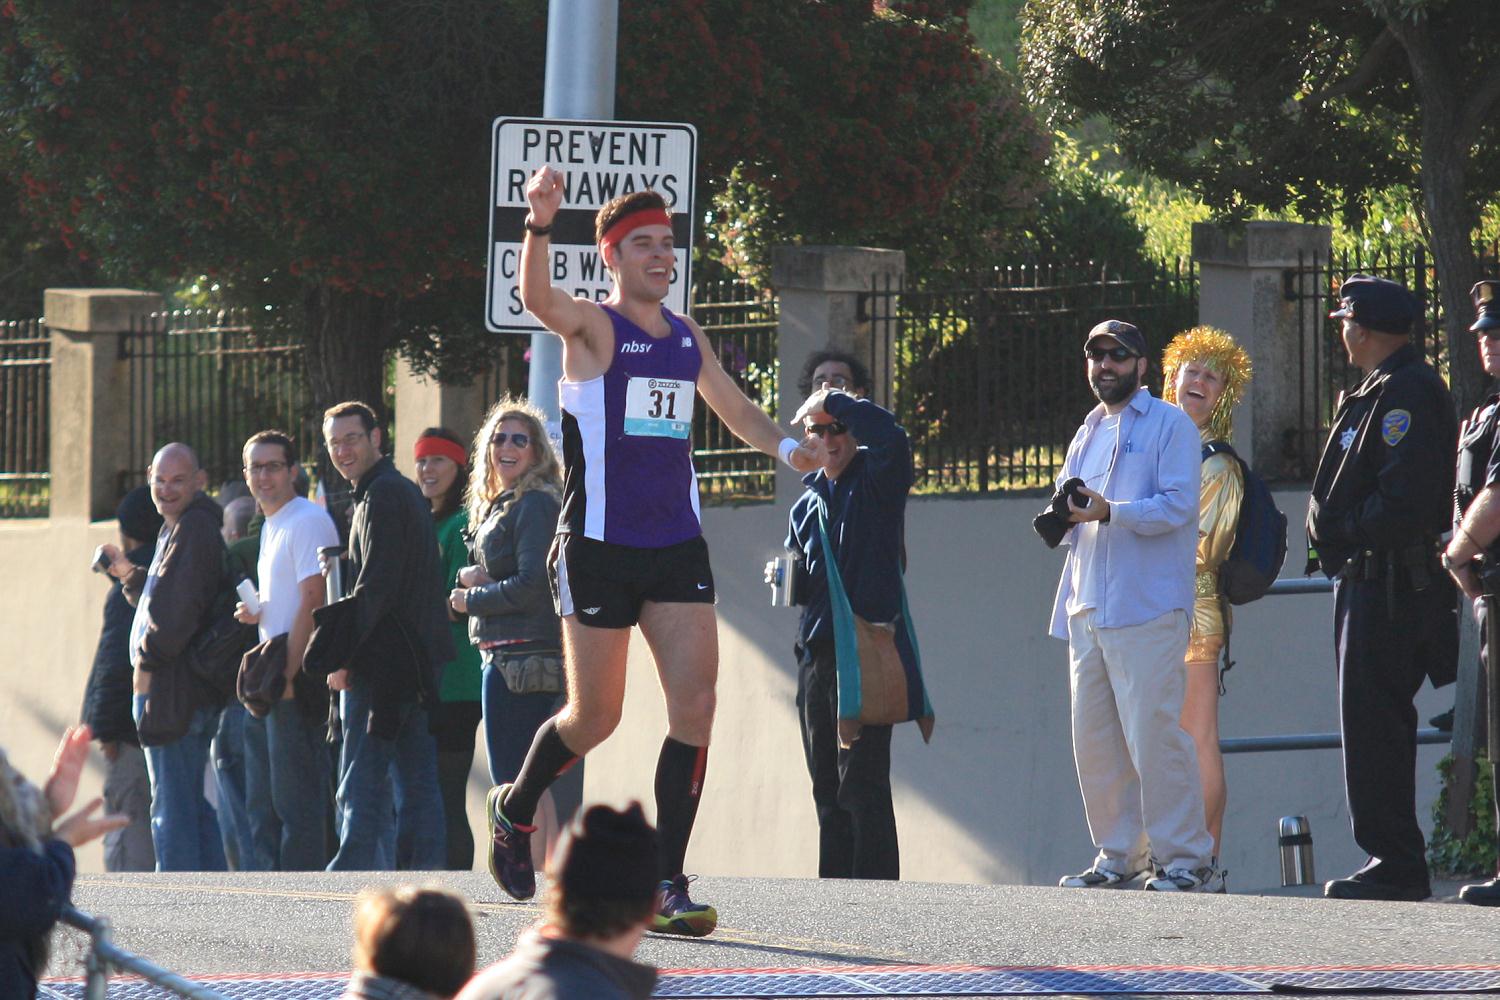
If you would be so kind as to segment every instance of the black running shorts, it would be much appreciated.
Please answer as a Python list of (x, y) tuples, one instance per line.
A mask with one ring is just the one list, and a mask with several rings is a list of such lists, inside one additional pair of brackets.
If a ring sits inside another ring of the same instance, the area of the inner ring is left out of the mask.
[(715, 604), (715, 590), (706, 542), (701, 536), (664, 548), (639, 548), (604, 542), (572, 534), (560, 534), (555, 538), (548, 561), (555, 610), (562, 618), (573, 614), (580, 623), (599, 628), (627, 628), (637, 623), (644, 602)]

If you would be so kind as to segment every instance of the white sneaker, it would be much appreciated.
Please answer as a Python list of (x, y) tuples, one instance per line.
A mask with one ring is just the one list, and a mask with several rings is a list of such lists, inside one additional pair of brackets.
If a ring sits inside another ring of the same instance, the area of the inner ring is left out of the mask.
[(1169, 868), (1160, 876), (1147, 881), (1144, 888), (1149, 891), (1227, 893), (1226, 872), (1217, 866), (1217, 859), (1211, 859), (1209, 864), (1195, 869)]
[(1075, 875), (1065, 876), (1059, 880), (1059, 886), (1066, 888), (1122, 888), (1132, 881), (1140, 871), (1127, 875), (1102, 867), (1097, 862), (1089, 870)]

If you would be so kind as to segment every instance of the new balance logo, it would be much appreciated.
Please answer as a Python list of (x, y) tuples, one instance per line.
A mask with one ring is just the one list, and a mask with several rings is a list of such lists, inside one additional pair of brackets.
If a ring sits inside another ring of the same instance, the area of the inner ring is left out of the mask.
[(693, 340), (691, 336), (683, 336), (681, 347), (691, 347), (693, 344)]
[(620, 353), (648, 353), (654, 345), (635, 342), (626, 342), (620, 346)]

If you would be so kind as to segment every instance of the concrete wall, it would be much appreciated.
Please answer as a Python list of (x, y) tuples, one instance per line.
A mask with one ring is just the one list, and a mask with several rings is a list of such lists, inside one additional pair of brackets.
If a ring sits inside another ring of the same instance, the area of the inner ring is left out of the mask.
[[(908, 512), (909, 591), (938, 724), (933, 743), (924, 747), (914, 726), (900, 727), (893, 744), (893, 773), (905, 879), (940, 881), (1053, 884), (1059, 875), (1084, 868), (1092, 856), (1071, 756), (1065, 643), (1044, 634), (1062, 556), (1045, 549), (1028, 526), (1038, 499), (913, 500)], [(688, 867), (703, 874), (809, 876), (816, 873), (816, 829), (795, 714), (794, 611), (770, 608), (760, 569), (784, 537), (784, 509), (763, 506), (705, 512), (719, 595), (721, 658), (718, 716), (706, 787)], [(1330, 595), (1271, 597), (1239, 610), (1232, 645), (1236, 662), (1221, 705), (1224, 737), (1337, 731)], [(1338, 751), (1320, 750), (1227, 757), (1229, 802), (1222, 861), (1231, 873), (1231, 888), (1260, 888), (1280, 883), (1275, 821), (1284, 814), (1305, 814), (1311, 819), (1319, 877), (1347, 874), (1365, 861), (1349, 836)], [(635, 796), (650, 804), (655, 756), (665, 729), (663, 706), (644, 645), (637, 637), (632, 649), (625, 721), (615, 735), (589, 758), (588, 796), (611, 801)], [(1423, 747), (1419, 754), (1419, 809), (1425, 828), (1438, 788), (1435, 767), (1443, 748)], [(1288, 573), (1306, 544), (1299, 527), (1306, 494), (1290, 492), (1277, 497), (1293, 523)], [(1423, 719), (1451, 705), (1451, 688), (1439, 694), (1425, 688), (1417, 704)]]

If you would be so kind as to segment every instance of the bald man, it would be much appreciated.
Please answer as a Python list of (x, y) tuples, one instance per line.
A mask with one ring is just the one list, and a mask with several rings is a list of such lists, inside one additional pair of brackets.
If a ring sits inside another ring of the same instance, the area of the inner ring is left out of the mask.
[(134, 681), (134, 714), (146, 757), (152, 795), (151, 826), (158, 871), (224, 870), (226, 864), (216, 814), (203, 795), (203, 777), (220, 705), (217, 696), (187, 668), (183, 655), (193, 635), (206, 623), (223, 580), (225, 547), (221, 534), (222, 510), (203, 490), (207, 479), (192, 448), (175, 442), (157, 451), (146, 473), (153, 501), (164, 520), (148, 570), (134, 565), (114, 546), (105, 546), (110, 574), (121, 580), (127, 600), (136, 608), (129, 645)]

